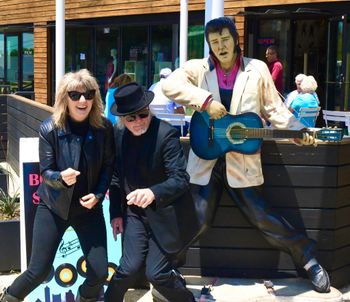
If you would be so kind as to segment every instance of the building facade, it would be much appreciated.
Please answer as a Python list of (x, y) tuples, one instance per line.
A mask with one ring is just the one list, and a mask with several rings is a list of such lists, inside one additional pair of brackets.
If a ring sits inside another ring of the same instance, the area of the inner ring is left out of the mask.
[[(329, 1), (284, 1), (283, 6), (280, 1), (265, 0), (247, 1), (224, 0), (225, 16), (234, 16), (240, 35), (240, 42), (243, 47), (245, 55), (265, 60), (265, 50), (268, 44), (277, 44), (284, 67), (284, 94), (294, 89), (294, 76), (300, 72), (314, 75), (319, 85), (318, 92), (322, 108), (348, 110), (350, 64), (347, 13), (350, 13), (350, 2), (337, 0)], [(65, 66), (66, 71), (88, 68), (99, 81), (101, 93), (105, 94), (107, 78), (114, 73), (127, 73), (146, 88), (158, 79), (158, 71), (164, 67), (176, 68), (178, 64), (180, 0), (152, 0), (148, 1), (112, 0), (65, 0), (66, 31)], [(34, 92), (34, 99), (41, 103), (52, 105), (54, 101), (55, 73), (55, 0), (8, 0), (0, 2), (0, 91)], [(188, 58), (202, 57), (204, 41), (204, 16), (205, 0), (189, 0)]]

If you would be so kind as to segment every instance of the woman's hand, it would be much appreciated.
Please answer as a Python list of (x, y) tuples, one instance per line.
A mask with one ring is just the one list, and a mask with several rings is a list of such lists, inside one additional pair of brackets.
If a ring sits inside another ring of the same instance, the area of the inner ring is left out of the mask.
[(71, 168), (68, 168), (68, 169), (61, 171), (60, 175), (61, 175), (62, 180), (69, 186), (70, 186), (76, 183), (77, 179), (77, 175), (78, 177), (80, 174), (80, 172)]
[(126, 200), (127, 198), (127, 203), (128, 205), (132, 205), (132, 204), (142, 208), (145, 208), (153, 202), (155, 198), (154, 193), (148, 188), (144, 188), (146, 189), (138, 189), (133, 191), (127, 195)]
[(84, 207), (90, 209), (92, 209), (99, 201), (99, 199), (92, 193), (89, 194), (84, 196), (80, 198), (80, 204)]

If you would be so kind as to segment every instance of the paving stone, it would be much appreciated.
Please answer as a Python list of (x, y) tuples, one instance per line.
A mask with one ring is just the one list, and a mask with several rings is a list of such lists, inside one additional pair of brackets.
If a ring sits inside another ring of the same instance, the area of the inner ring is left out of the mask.
[[(215, 280), (214, 278), (193, 276), (185, 276), (188, 288), (193, 292), (197, 302), (280, 302), (350, 302), (350, 284), (339, 290), (332, 287), (330, 293), (322, 294), (313, 291), (309, 280), (300, 278), (272, 279), (273, 287), (273, 292), (269, 292), (264, 285), (264, 280), (260, 279), (219, 278)], [(125, 302), (152, 302), (151, 290), (129, 290), (125, 297)], [(4, 287), (9, 286), (18, 275), (18, 273), (12, 274), (0, 274), (0, 291)], [(209, 296), (200, 298), (200, 293), (203, 286), (213, 283), (214, 280), (215, 282)]]

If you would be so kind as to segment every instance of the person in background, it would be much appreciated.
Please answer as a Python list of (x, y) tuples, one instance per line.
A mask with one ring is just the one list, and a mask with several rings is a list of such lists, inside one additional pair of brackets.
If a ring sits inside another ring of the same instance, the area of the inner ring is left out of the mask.
[[(289, 108), (291, 103), (297, 95), (301, 93), (301, 82), (304, 81), (302, 80), (308, 76), (304, 74), (298, 74), (295, 78), (296, 89), (289, 93), (286, 98), (285, 103), (285, 105)], [(310, 77), (309, 82), (310, 80), (314, 83), (311, 85), (315, 86), (316, 83), (316, 86), (315, 91), (317, 87), (317, 83), (315, 79), (313, 77), (313, 81)], [(319, 104), (319, 100), (316, 92), (313, 92), (313, 93)]]
[(111, 82), (107, 91), (107, 93), (105, 99), (105, 106), (104, 115), (111, 121), (113, 125), (117, 123), (117, 118), (115, 115), (111, 114), (110, 109), (111, 107), (114, 103), (114, 94), (117, 89), (123, 85), (132, 82), (132, 78), (127, 74), (120, 74), (120, 75), (114, 78)]
[[(300, 84), (300, 91), (291, 102), (289, 109), (293, 113), (296, 118), (299, 118), (299, 112), (301, 108), (315, 108), (315, 109), (319, 107), (319, 101), (316, 92), (317, 86), (317, 82), (313, 76), (305, 76), (302, 80)], [(315, 123), (316, 121), (314, 117), (304, 117), (300, 120), (305, 126), (310, 127), (315, 127)]]
[(84, 68), (79, 71), (65, 74), (59, 84), (57, 92), (53, 115), (41, 124), (39, 132), (39, 144), (40, 172), (43, 180), (38, 189), (37, 193), (40, 198), (34, 221), (32, 251), (28, 269), (19, 276), (14, 281), (5, 291), (0, 302), (14, 302), (21, 301), (40, 284), (45, 280), (51, 270), (56, 252), (65, 231), (69, 226), (73, 227), (78, 237), (82, 251), (86, 260), (87, 274), (86, 278), (79, 288), (75, 302), (96, 302), (108, 275), (107, 270), (106, 227), (102, 210), (102, 202), (111, 180), (114, 166), (114, 152), (113, 129), (111, 123), (102, 116), (103, 105), (96, 79)]
[(300, 85), (302, 81), (306, 76), (305, 74), (299, 74), (295, 77), (295, 81), (296, 89), (292, 91), (288, 94), (284, 103), (289, 108), (290, 105), (293, 99), (301, 92)]
[(154, 94), (154, 98), (150, 105), (150, 109), (152, 110), (152, 106), (155, 105), (164, 105), (165, 110), (164, 113), (179, 113), (184, 114), (184, 110), (183, 106), (180, 105), (168, 98), (163, 94), (161, 86), (164, 79), (166, 79), (172, 72), (170, 68), (162, 68), (159, 73), (160, 81), (155, 83), (150, 86), (149, 91), (152, 91)]
[(186, 288), (184, 280), (177, 270), (179, 253), (183, 253), (192, 238), (198, 231), (194, 205), (189, 189), (189, 177), (186, 171), (186, 158), (175, 128), (151, 114), (149, 107), (154, 95), (152, 91), (143, 91), (142, 87), (136, 83), (132, 82), (119, 88), (115, 94), (115, 103), (111, 109), (112, 114), (119, 116), (118, 125), (114, 127), (114, 134), (116, 146), (116, 165), (109, 191), (111, 224), (115, 240), (119, 233), (123, 233), (123, 251), (119, 266), (112, 278), (105, 294), (105, 302), (122, 302), (125, 293), (135, 282), (139, 277), (140, 272), (145, 272), (146, 277), (160, 296), (172, 302), (195, 302), (194, 298), (191, 292)]
[[(175, 70), (162, 84), (164, 95), (183, 105), (189, 106), (199, 112), (207, 112), (212, 119), (218, 119), (229, 113), (233, 115), (248, 112), (254, 112), (269, 121), (274, 128), (283, 129), (301, 129), (305, 126), (299, 122), (282, 102), (276, 89), (269, 71), (265, 63), (259, 60), (243, 57), (239, 44), (239, 37), (234, 23), (229, 17), (220, 17), (207, 22), (205, 29), (205, 37), (209, 45), (210, 53), (209, 58), (188, 60), (182, 67)], [(262, 170), (260, 153), (250, 154), (243, 154), (232, 151), (225, 154), (214, 160), (207, 160), (197, 157), (191, 148), (189, 156), (187, 170), (190, 176), (191, 190), (199, 209), (202, 205), (203, 211), (198, 213), (202, 226), (202, 232), (212, 223), (217, 206), (224, 189), (252, 224), (256, 227), (271, 245), (290, 254), (297, 266), (304, 267), (316, 291), (323, 292), (330, 292), (330, 282), (327, 272), (318, 262), (315, 257), (314, 243), (303, 234), (295, 229), (282, 217), (272, 209), (261, 193), (264, 180)], [(298, 145), (312, 145), (315, 139), (306, 132), (302, 139), (294, 139)]]
[(272, 45), (271, 45), (267, 47), (266, 52), (266, 59), (268, 63), (268, 67), (272, 77), (274, 83), (276, 88), (281, 95), (283, 92), (283, 66), (281, 62), (278, 57), (278, 51), (276, 46)]

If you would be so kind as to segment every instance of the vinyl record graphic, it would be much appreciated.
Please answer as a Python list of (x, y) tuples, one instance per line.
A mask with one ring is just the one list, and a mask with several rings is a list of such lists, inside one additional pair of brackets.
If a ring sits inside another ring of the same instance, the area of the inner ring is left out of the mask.
[(108, 265), (108, 275), (106, 281), (105, 280), (104, 285), (108, 286), (109, 283), (113, 275), (113, 274), (117, 272), (117, 265), (113, 264), (115, 263), (109, 262)]
[(86, 274), (87, 270), (85, 257), (83, 256), (81, 256), (78, 260), (76, 266), (77, 270), (79, 274), (80, 275), (85, 278), (86, 278)]
[(67, 287), (71, 286), (76, 282), (77, 278), (77, 272), (73, 265), (72, 265), (68, 263), (64, 263), (57, 267), (55, 274), (55, 279), (58, 285), (62, 287)]
[(54, 272), (54, 268), (55, 267), (51, 266), (51, 269), (49, 273), (45, 279), (42, 283), (44, 284), (50, 282), (54, 276), (55, 270)]

